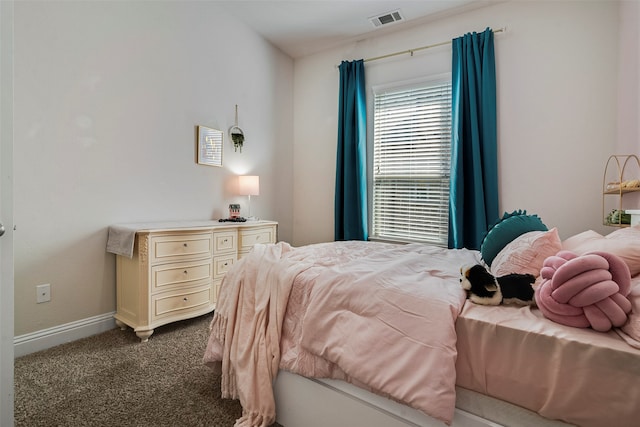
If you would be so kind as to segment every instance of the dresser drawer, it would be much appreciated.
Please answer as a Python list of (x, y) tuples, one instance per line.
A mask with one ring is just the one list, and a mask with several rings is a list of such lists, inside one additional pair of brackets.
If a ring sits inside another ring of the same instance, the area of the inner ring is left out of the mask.
[(232, 254), (224, 255), (214, 257), (214, 271), (213, 276), (214, 274), (214, 279), (218, 279), (223, 277), (232, 265), (236, 262), (237, 258), (235, 253)]
[(205, 280), (210, 281), (213, 277), (213, 262), (211, 258), (207, 258), (199, 261), (195, 261), (160, 265), (152, 267), (152, 275), (151, 279), (152, 287), (152, 292), (163, 290), (173, 286), (192, 286), (197, 282)]
[(214, 244), (214, 254), (217, 254), (225, 252), (236, 252), (237, 248), (237, 237), (238, 235), (236, 230), (231, 231), (213, 232)]
[(164, 293), (156, 295), (152, 297), (152, 305), (153, 309), (152, 318), (177, 315), (183, 312), (194, 311), (213, 304), (213, 287), (209, 285), (205, 287), (194, 288), (190, 291), (181, 293)]
[(173, 259), (203, 257), (212, 255), (212, 232), (207, 233), (183, 233), (172, 235), (168, 235), (152, 236), (150, 240), (150, 259), (151, 263)]
[(254, 244), (261, 243), (275, 243), (275, 227), (270, 226), (268, 227), (262, 227), (253, 229), (241, 230), (240, 233), (240, 242), (239, 251), (243, 252), (247, 252), (251, 249)]

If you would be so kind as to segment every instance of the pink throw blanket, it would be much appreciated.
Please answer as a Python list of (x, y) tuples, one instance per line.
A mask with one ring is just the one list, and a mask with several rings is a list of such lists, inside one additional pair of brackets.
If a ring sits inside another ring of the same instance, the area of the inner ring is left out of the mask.
[(629, 268), (624, 261), (617, 256), (606, 252), (593, 252), (579, 256), (569, 251), (563, 251), (546, 259), (541, 270), (542, 284), (537, 288), (535, 296), (537, 304), (544, 316), (556, 322), (575, 327), (591, 327), (595, 330), (605, 332), (614, 327), (622, 327), (627, 321), (627, 317), (631, 310), (631, 303), (627, 297), (631, 290), (631, 280)]
[(282, 258), (292, 247), (282, 242), (274, 245), (255, 244), (251, 253), (236, 264), (225, 277), (211, 326), (211, 333), (203, 361), (208, 364), (222, 360), (221, 389), (223, 398), (239, 399), (243, 408), (243, 416), (234, 423), (238, 427), (267, 427), (275, 421), (275, 404), (272, 385), (279, 368), (280, 356), (280, 333), (294, 277), (310, 265)]

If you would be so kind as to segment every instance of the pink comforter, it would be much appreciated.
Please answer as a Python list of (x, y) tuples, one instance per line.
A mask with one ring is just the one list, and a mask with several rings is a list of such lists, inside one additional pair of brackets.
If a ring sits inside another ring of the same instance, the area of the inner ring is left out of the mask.
[[(311, 377), (327, 377), (343, 379), (409, 405), (448, 424), (452, 421), (455, 404), (455, 373), (456, 344), (455, 321), (465, 301), (465, 293), (459, 285), (459, 270), (462, 265), (478, 263), (478, 252), (466, 250), (449, 250), (417, 244), (398, 245), (370, 242), (335, 242), (295, 248), (283, 254), (282, 259), (288, 265), (304, 262), (312, 265), (300, 270), (292, 283), (282, 330), (280, 368)], [(210, 363), (222, 359), (217, 339), (210, 339), (205, 355), (205, 362)], [(254, 408), (257, 397), (247, 393), (244, 405)], [(220, 296), (237, 285), (226, 278)], [(269, 378), (270, 372), (256, 372)]]

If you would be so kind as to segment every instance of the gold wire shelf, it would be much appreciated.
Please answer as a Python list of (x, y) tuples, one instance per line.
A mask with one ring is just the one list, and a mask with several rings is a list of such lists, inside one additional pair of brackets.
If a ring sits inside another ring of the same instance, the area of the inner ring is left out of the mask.
[[(603, 181), (602, 217), (604, 225), (618, 227), (628, 227), (630, 224), (626, 222), (626, 218), (622, 207), (623, 203), (623, 195), (636, 192), (640, 192), (640, 158), (632, 153), (628, 155), (611, 155), (607, 161), (604, 172)], [(606, 212), (605, 195), (618, 195), (618, 200), (617, 209), (613, 209), (611, 213)], [(634, 162), (636, 167), (635, 173), (631, 179), (625, 179), (629, 174), (629, 169), (633, 168)], [(611, 174), (617, 172), (613, 177), (614, 181), (611, 181)], [(615, 172), (609, 169), (615, 167)]]

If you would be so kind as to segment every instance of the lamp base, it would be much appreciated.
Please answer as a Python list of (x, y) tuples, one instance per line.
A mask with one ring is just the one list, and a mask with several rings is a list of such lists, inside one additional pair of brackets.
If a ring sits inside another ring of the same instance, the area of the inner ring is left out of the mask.
[(254, 221), (256, 220), (254, 216), (251, 215), (251, 195), (248, 195), (248, 211), (247, 220), (252, 221), (252, 220)]

